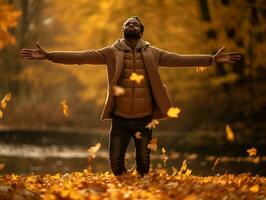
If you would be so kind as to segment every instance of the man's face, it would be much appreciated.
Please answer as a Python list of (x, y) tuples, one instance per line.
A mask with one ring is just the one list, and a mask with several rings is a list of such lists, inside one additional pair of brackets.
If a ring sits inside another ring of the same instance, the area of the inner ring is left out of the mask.
[(137, 19), (131, 18), (129, 19), (124, 23), (123, 28), (124, 38), (127, 39), (140, 39), (142, 37), (141, 26), (140, 22)]

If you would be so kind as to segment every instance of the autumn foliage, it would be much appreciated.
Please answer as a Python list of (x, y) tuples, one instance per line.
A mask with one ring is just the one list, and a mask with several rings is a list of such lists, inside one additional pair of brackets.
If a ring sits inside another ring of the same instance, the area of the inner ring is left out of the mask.
[(17, 24), (17, 19), (19, 15), (20, 17), (20, 12), (16, 10), (15, 10), (13, 6), (5, 3), (3, 0), (0, 0), (0, 49), (9, 44), (15, 44), (16, 39), (15, 38), (9, 31), (9, 29), (16, 26)]
[(266, 178), (244, 174), (236, 175), (228, 174), (205, 177), (195, 176), (183, 173), (182, 170), (179, 174), (177, 169), (173, 169), (173, 173), (168, 174), (164, 169), (155, 169), (151, 171), (149, 175), (145, 175), (143, 179), (133, 170), (127, 174), (117, 177), (108, 172), (100, 174), (96, 174), (87, 169), (82, 172), (74, 172), (65, 174), (45, 175), (34, 175), (26, 176), (10, 174), (6, 175), (0, 177), (0, 183), (11, 185), (10, 194), (17, 189), (26, 189), (34, 192), (36, 199), (39, 197), (46, 200), (87, 200), (91, 199), (95, 200), (108, 199), (147, 199), (151, 200), (162, 199), (174, 199), (193, 200), (202, 199), (206, 200), (221, 199), (244, 199), (249, 200), (266, 198)]

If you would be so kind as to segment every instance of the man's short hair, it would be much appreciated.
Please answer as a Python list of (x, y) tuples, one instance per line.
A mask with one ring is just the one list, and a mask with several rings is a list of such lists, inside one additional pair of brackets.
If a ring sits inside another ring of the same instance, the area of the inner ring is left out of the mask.
[(144, 26), (140, 19), (136, 16), (132, 16), (128, 18), (125, 22), (132, 18), (138, 20), (140, 24), (141, 28), (141, 31), (143, 34), (144, 30)]

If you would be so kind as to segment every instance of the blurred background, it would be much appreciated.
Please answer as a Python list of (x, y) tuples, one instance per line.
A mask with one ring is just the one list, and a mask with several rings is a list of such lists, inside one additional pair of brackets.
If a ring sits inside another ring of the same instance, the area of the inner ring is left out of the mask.
[[(153, 134), (158, 138), (159, 147), (165, 146), (168, 151), (190, 153), (200, 152), (216, 156), (220, 154), (238, 156), (247, 156), (246, 148), (257, 147), (261, 160), (245, 170), (265, 174), (262, 169), (266, 141), (266, 100), (264, 96), (266, 92), (266, 19), (266, 4), (265, 0), (149, 0), (100, 0), (96, 1), (86, 0), (73, 0), (67, 3), (62, 0), (0, 0), (0, 100), (11, 92), (12, 96), (0, 119), (0, 156), (0, 162), (6, 163), (5, 172), (51, 172), (52, 168), (40, 169), (51, 155), (45, 156), (40, 153), (46, 148), (51, 152), (61, 152), (61, 145), (65, 145), (66, 155), (71, 154), (73, 145), (78, 145), (77, 151), (84, 153), (84, 149), (99, 142), (103, 144), (102, 148), (107, 150), (110, 121), (99, 121), (107, 93), (107, 72), (105, 66), (75, 65), (65, 65), (52, 63), (48, 61), (34, 61), (21, 58), (20, 53), (21, 48), (35, 48), (38, 40), (48, 51), (59, 50), (80, 50), (95, 49), (107, 46), (122, 37), (121, 26), (128, 17), (137, 15), (145, 26), (144, 39), (159, 48), (181, 54), (212, 54), (225, 45), (226, 51), (241, 52), (243, 56), (241, 61), (235, 64), (221, 64), (196, 73), (196, 67), (186, 68), (161, 68), (160, 73), (163, 81), (168, 87), (169, 93), (175, 106), (182, 110), (179, 118), (160, 122)], [(23, 154), (28, 155), (27, 159), (33, 159), (33, 155), (28, 153), (36, 151), (43, 163), (34, 168), (32, 163), (37, 161), (24, 159)], [(234, 134), (233, 142), (226, 139), (225, 126), (229, 124)], [(70, 116), (66, 118), (62, 113), (61, 100), (66, 100)], [(16, 166), (20, 157), (25, 163), (25, 170)], [(67, 165), (64, 159), (55, 170), (62, 169), (61, 165)], [(244, 165), (240, 164), (236, 172), (242, 172)], [(106, 166), (108, 155), (106, 151), (103, 157)], [(84, 167), (86, 151), (81, 158)], [(78, 168), (70, 167), (64, 171)], [(17, 153), (12, 154), (17, 147)], [(52, 159), (51, 164), (57, 163)], [(132, 152), (134, 145), (130, 146)], [(225, 170), (230, 171), (231, 166)]]

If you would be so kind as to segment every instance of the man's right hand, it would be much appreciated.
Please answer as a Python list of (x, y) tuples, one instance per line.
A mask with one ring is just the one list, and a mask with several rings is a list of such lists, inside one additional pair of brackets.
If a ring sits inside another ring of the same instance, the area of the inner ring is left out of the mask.
[(20, 53), (21, 53), (22, 57), (29, 59), (47, 59), (48, 53), (39, 43), (38, 41), (36, 45), (37, 47), (37, 49), (22, 49)]

